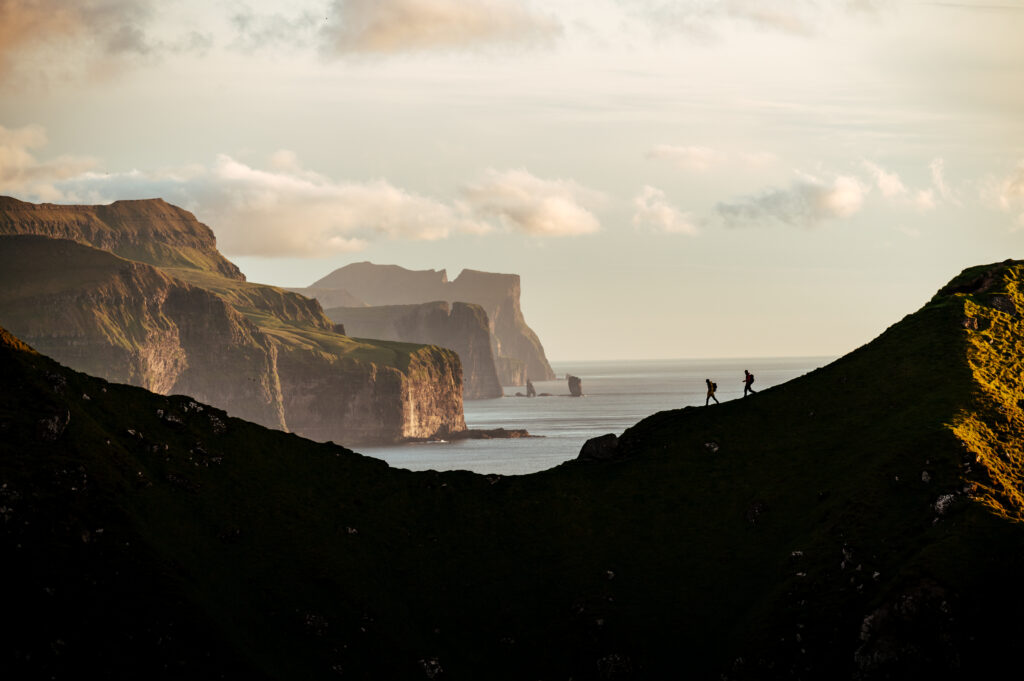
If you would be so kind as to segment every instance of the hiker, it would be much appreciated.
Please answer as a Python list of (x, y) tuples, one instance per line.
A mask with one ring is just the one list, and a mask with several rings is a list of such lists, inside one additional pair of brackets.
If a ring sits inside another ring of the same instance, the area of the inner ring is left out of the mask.
[(717, 388), (717, 384), (713, 382), (709, 379), (706, 379), (707, 389), (707, 395), (706, 399), (705, 406), (708, 406), (710, 399), (714, 399), (717, 404), (721, 404), (720, 403), (715, 396), (715, 392)]
[(754, 380), (754, 375), (749, 372), (748, 370), (744, 370), (745, 376), (743, 380), (744, 384), (744, 392), (743, 397), (746, 397), (748, 392), (751, 393), (757, 393), (752, 387)]

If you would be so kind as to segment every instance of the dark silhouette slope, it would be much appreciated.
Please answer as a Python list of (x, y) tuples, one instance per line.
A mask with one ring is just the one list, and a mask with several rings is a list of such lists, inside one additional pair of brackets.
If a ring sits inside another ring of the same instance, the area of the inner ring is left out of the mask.
[(1024, 604), (1017, 583), (1024, 564), (1024, 529), (1019, 519), (1022, 305), (1020, 262), (969, 270), (927, 304), (872, 342), (823, 369), (740, 401), (656, 414), (623, 433), (608, 462), (575, 462), (525, 477), (401, 471), (344, 450), (241, 422), (186, 398), (158, 396), (68, 371), (4, 335), (0, 348), (0, 500), (5, 516), (0, 538), (12, 577), (4, 583), (5, 615), (19, 625), (0, 652), (15, 677), (110, 675), (136, 677), (553, 679), (702, 678), (913, 679), (980, 678), (1012, 659), (1024, 627), (1013, 614)]

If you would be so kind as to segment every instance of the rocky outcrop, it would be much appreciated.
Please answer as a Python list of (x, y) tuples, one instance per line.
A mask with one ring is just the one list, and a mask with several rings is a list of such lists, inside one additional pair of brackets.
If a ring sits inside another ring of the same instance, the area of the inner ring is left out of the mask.
[(582, 382), (579, 377), (571, 375), (566, 375), (570, 395), (574, 397), (579, 397), (583, 396), (582, 386)]
[(392, 442), (464, 429), (461, 366), (454, 352), (403, 344), (356, 341), (341, 334), (316, 301), (278, 288), (249, 283), (234, 266), (217, 252), (211, 231), (186, 212), (159, 200), (120, 202), (106, 206), (41, 206), (0, 198), (0, 321), (18, 335), (68, 366), (112, 380), (137, 385), (159, 393), (184, 393), (227, 410), (234, 416), (319, 439), (350, 443)]
[[(328, 291), (342, 291), (371, 306), (415, 304), (440, 300), (469, 302), (480, 305), (487, 314), (492, 334), (491, 343), (501, 385), (523, 385), (527, 377), (536, 380), (553, 380), (555, 376), (547, 360), (539, 339), (526, 323), (520, 305), (520, 276), (513, 274), (502, 274), (465, 270), (453, 281), (449, 281), (444, 270), (413, 271), (392, 265), (378, 265), (363, 261), (341, 268), (316, 282), (309, 289), (294, 289), (322, 301), (328, 299)], [(525, 370), (519, 368), (519, 362), (523, 363)]]
[(503, 393), (495, 366), (491, 344), (487, 315), (479, 305), (457, 302), (436, 301), (415, 305), (328, 308), (324, 312), (331, 320), (343, 324), (349, 335), (359, 338), (370, 338), (436, 345), (454, 350), (460, 358), (463, 372), (463, 399), (485, 399), (501, 397)]

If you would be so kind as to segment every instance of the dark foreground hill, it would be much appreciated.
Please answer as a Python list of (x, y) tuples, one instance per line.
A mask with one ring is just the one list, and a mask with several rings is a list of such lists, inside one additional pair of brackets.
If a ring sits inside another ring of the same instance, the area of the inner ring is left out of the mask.
[(607, 461), (577, 462), (523, 477), (401, 471), (342, 449), (239, 421), (184, 397), (164, 397), (68, 371), (6, 335), (0, 341), (0, 542), (7, 577), (1, 595), (8, 632), (0, 645), (0, 665), (13, 678), (177, 678), (536, 679), (725, 678), (892, 679), (979, 678), (1014, 661), (1019, 639), (1024, 532), (1021, 522), (1022, 342), (1021, 262), (965, 271), (923, 308), (854, 353), (801, 379), (724, 405), (655, 414), (625, 432)]

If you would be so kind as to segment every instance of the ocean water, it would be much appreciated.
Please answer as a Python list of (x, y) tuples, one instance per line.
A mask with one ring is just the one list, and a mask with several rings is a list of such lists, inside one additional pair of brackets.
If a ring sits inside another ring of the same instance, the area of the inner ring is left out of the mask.
[[(525, 429), (537, 437), (516, 439), (472, 440), (358, 448), (361, 453), (387, 461), (391, 466), (415, 470), (468, 470), (480, 473), (525, 474), (544, 470), (576, 457), (585, 440), (607, 433), (619, 434), (640, 420), (659, 411), (704, 404), (706, 389), (704, 379), (709, 377), (718, 384), (717, 398), (722, 402), (742, 397), (743, 370), (748, 368), (756, 377), (754, 388), (759, 391), (792, 379), (831, 362), (829, 357), (800, 358), (555, 362), (551, 365), (560, 380), (534, 382), (537, 393), (551, 393), (551, 397), (513, 397), (516, 391), (525, 393), (524, 387), (505, 387), (505, 398), (467, 401), (464, 408), (467, 427), (483, 429)], [(584, 397), (572, 398), (565, 377), (566, 373), (581, 377)]]

